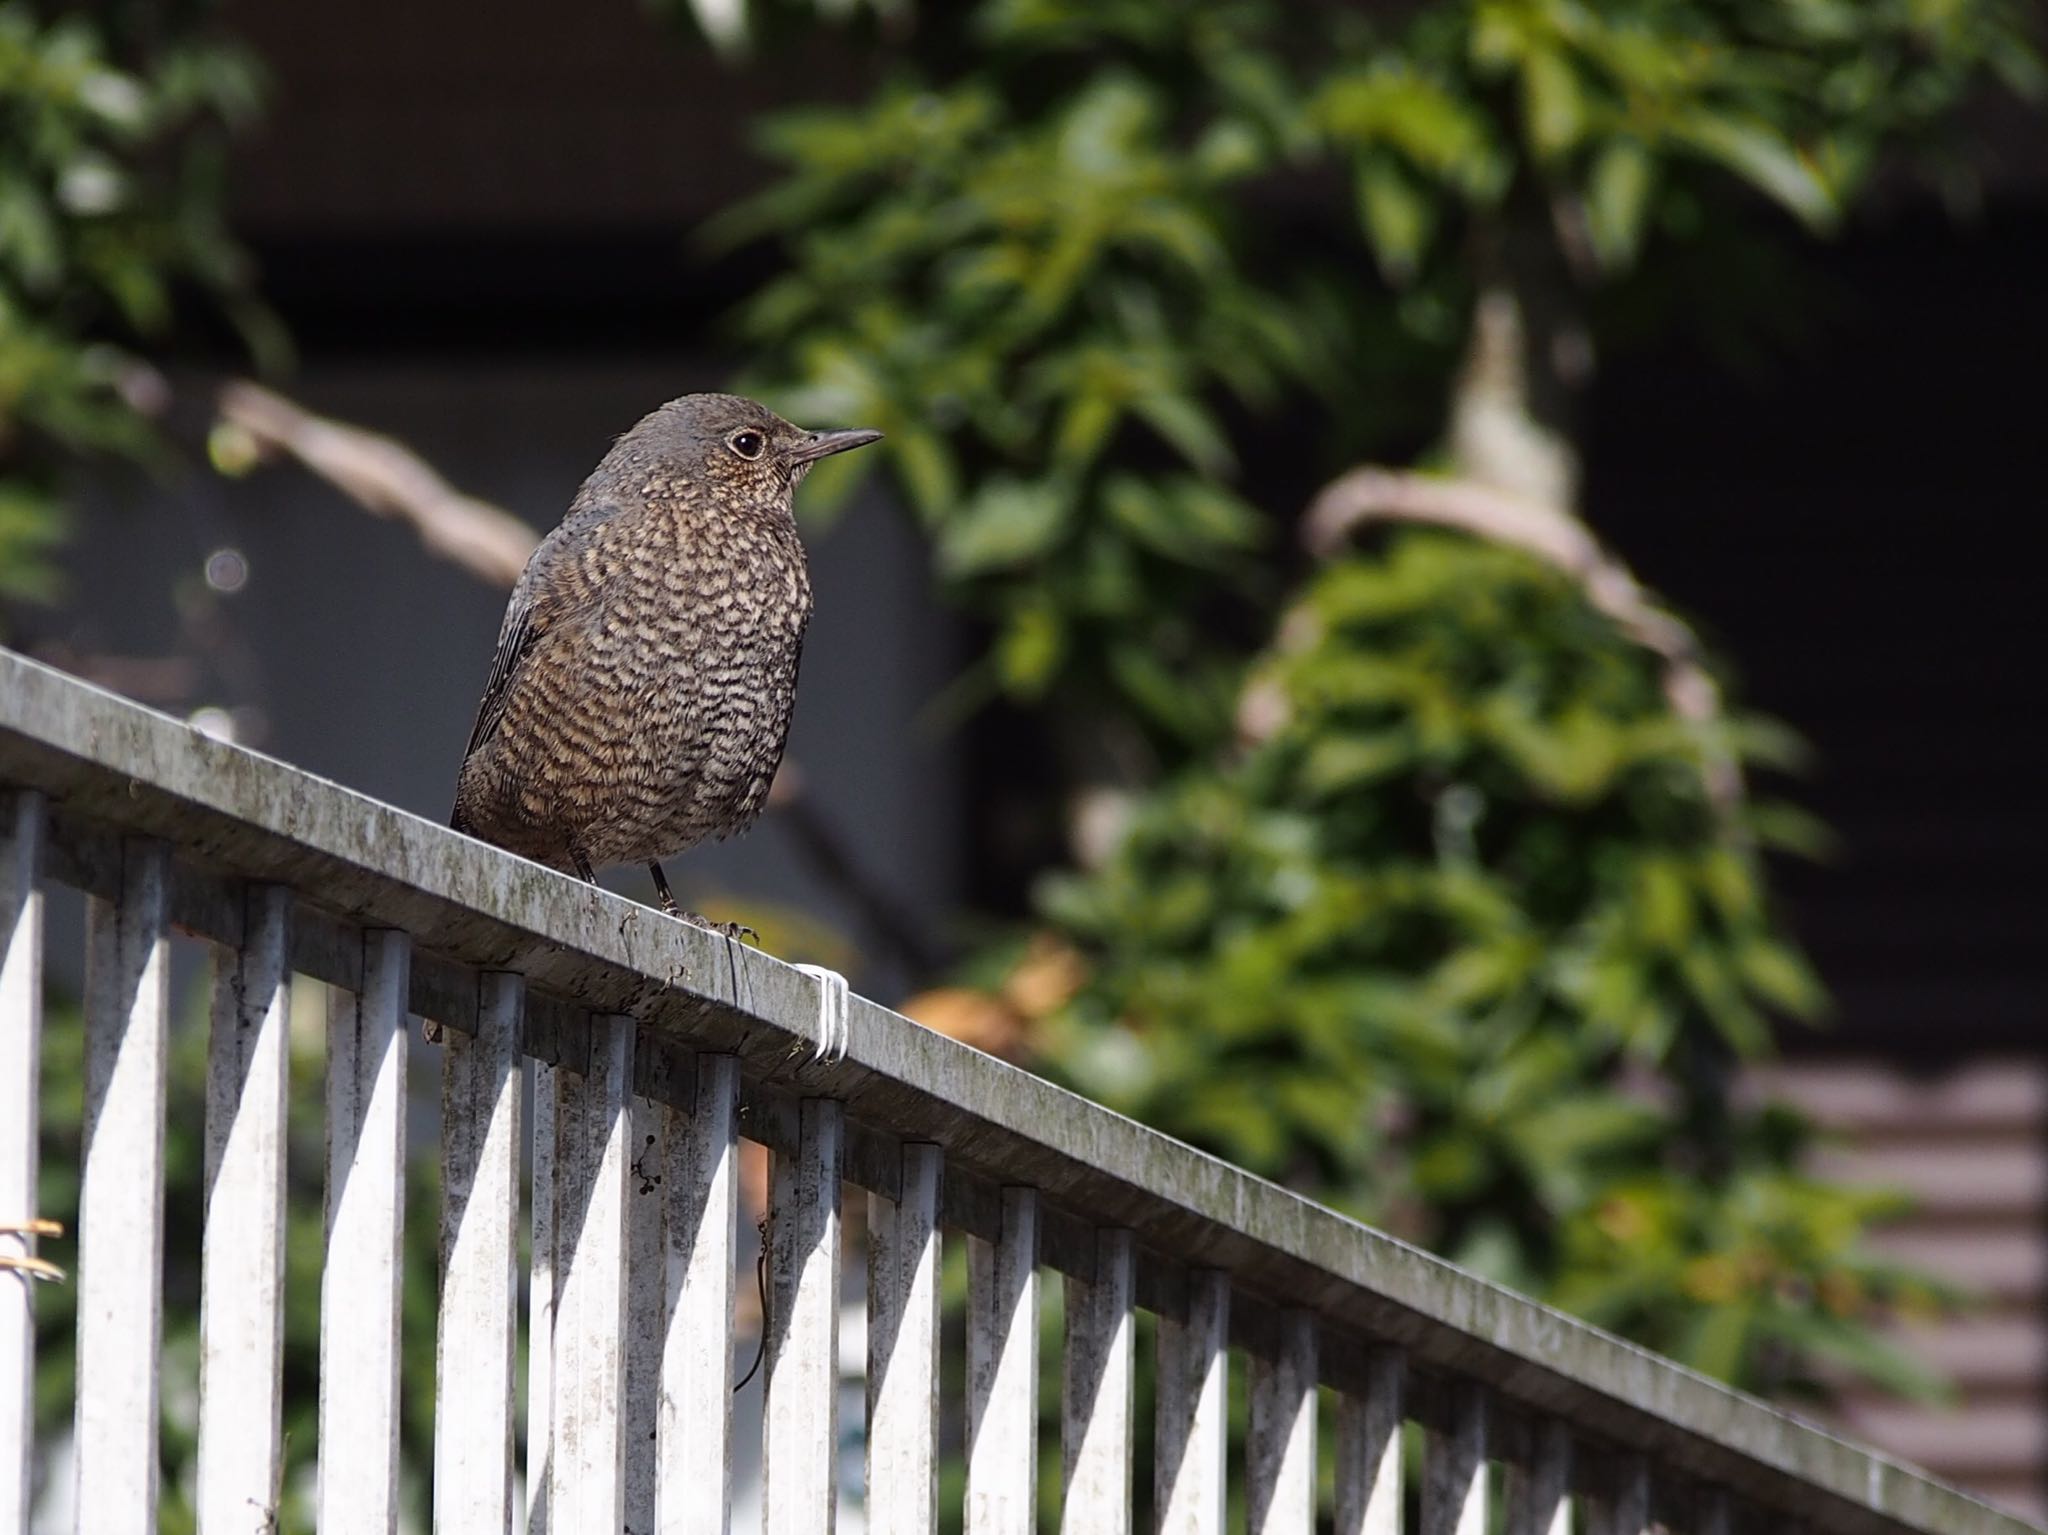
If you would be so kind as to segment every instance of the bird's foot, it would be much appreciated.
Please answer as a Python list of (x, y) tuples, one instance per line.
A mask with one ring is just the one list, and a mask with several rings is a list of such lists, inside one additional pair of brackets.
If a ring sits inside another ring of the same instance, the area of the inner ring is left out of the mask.
[(650, 861), (647, 866), (652, 877), (663, 912), (670, 917), (721, 935), (731, 941), (758, 940), (758, 934), (749, 926), (735, 922), (716, 922), (698, 913), (682, 910), (674, 897), (663, 870), (658, 862)]
[(849, 983), (843, 974), (822, 966), (798, 964), (795, 968), (817, 980), (820, 988), (817, 1037), (808, 1065), (821, 1061), (835, 1065), (845, 1058), (850, 1040), (849, 1015)]
[(696, 912), (672, 909), (668, 914), (678, 920), (703, 929), (723, 937), (730, 941), (757, 941), (759, 936), (756, 930), (746, 924), (734, 921), (716, 921)]

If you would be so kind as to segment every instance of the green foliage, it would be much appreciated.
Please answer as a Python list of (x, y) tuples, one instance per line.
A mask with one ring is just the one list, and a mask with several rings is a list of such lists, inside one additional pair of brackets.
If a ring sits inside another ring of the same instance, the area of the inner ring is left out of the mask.
[(2009, 4), (1819, 3), (1636, 3), (1595, 7), (1548, 0), (1480, 0), (1428, 9), (1406, 30), (1397, 48), (1332, 68), (1309, 101), (1309, 116), (1357, 177), (1362, 225), (1383, 267), (1397, 277), (1413, 272), (1447, 208), (1495, 206), (1519, 180), (1537, 184), (1593, 260), (1611, 271), (1631, 266), (1658, 221), (1693, 222), (1700, 214), (1699, 167), (1732, 177), (1817, 230), (1835, 223), (1887, 148), (1933, 142), (1977, 77), (1994, 72), (2016, 89), (2037, 88), (2039, 72), (2026, 40), (2027, 8)]
[[(1229, 404), (1269, 404), (1309, 349), (1301, 324), (1232, 281), (1221, 191), (1243, 167), (1228, 153), (1181, 154), (1170, 129), (1174, 103), (1141, 75), (1108, 71), (1046, 113), (1025, 121), (994, 91), (971, 83), (943, 97), (909, 86), (888, 90), (868, 109), (790, 113), (769, 124), (762, 147), (793, 167), (786, 181), (722, 221), (723, 238), (787, 231), (798, 259), (749, 304), (748, 329), (785, 347), (802, 374), (775, 392), (803, 418), (865, 421), (881, 427), (908, 499), (931, 536), (941, 582), (995, 628), (984, 680), (1012, 696), (1111, 699), (1161, 736), (1201, 740), (1221, 729), (1227, 696), (1200, 618), (1206, 604), (1229, 598), (1245, 554), (1262, 543), (1262, 521), (1228, 485), (1235, 461), (1219, 412)], [(814, 509), (859, 471), (829, 464)], [(1189, 686), (1157, 687), (1162, 667)], [(1143, 476), (1118, 469), (1136, 457), (1150, 466)]]
[[(1272, 600), (1271, 558), (1234, 426), (1248, 417), (1296, 422), (1296, 446), (1333, 469), (1388, 426), (1430, 425), (1473, 288), (1521, 242), (1582, 284), (1627, 274), (1657, 238), (1744, 246), (1758, 223), (1742, 192), (1820, 230), (1836, 223), (1887, 148), (1933, 156), (1964, 97), (1991, 75), (2018, 89), (2038, 83), (2020, 0), (1775, 5), (1758, 0), (1650, 0), (1596, 7), (1559, 0), (1442, 0), (1399, 20), (1245, 0), (1158, 5), (989, 0), (971, 7), (878, 7), (895, 49), (888, 82), (858, 106), (787, 111), (762, 127), (758, 144), (785, 174), (714, 229), (721, 243), (774, 237), (790, 261), (746, 306), (744, 336), (776, 364), (754, 382), (797, 413), (883, 427), (885, 449), (820, 470), (834, 492), (886, 461), (932, 539), (941, 584), (994, 632), (974, 691), (1061, 702), (1076, 730), (1135, 720), (1165, 766), (1218, 743), (1245, 614)], [(1296, 240), (1273, 216), (1320, 209), (1321, 187), (1349, 186), (1340, 206), (1400, 303), (1324, 239)], [(745, 40), (743, 11), (715, 33), (728, 46)], [(1968, 161), (1951, 156), (1939, 168), (1960, 187)]]
[[(1872, 1339), (1871, 1313), (1920, 1293), (1863, 1255), (1860, 1233), (1882, 1204), (1798, 1176), (1803, 1135), (1785, 1113), (1723, 1103), (1732, 1064), (1766, 1049), (1775, 1020), (1816, 1015), (1823, 994), (1768, 902), (1762, 850), (1811, 843), (1804, 818), (1772, 803), (1725, 814), (1703, 785), (1709, 759), (1778, 766), (1786, 735), (1749, 720), (1704, 727), (1674, 714), (1655, 667), (1564, 579), (1518, 555), (1442, 536), (1403, 535), (1316, 573), (1300, 593), (1271, 518), (1373, 445), (1418, 439), (1487, 387), (1536, 434), (1570, 433), (1570, 409), (1522, 402), (1457, 357), (1481, 292), (1510, 294), (1530, 334), (1517, 368), (1531, 395), (1572, 391), (1553, 340), (1601, 343), (1607, 288), (1638, 329), (1760, 308), (1754, 251), (1839, 224), (1881, 163), (1917, 162), (1955, 192), (1970, 170), (1953, 134), (1959, 105), (1984, 85), (2039, 86), (2020, 1), (1444, 0), (1389, 16), (1260, 0), (983, 0), (971, 6), (875, 7), (886, 82), (858, 105), (783, 114), (759, 138), (782, 175), (719, 228), (723, 241), (774, 240), (788, 261), (741, 316), (768, 385), (794, 413), (883, 427), (885, 450), (831, 466), (837, 489), (886, 462), (928, 536), (940, 585), (991, 632), (974, 687), (1033, 709), (1063, 753), (1057, 794), (1115, 778), (1132, 807), (1122, 845), (1101, 866), (1045, 880), (1036, 939), (980, 954), (966, 970), (1032, 1026), (1041, 1062), (1097, 1096), (1747, 1385), (1798, 1389), (1822, 1359), (1904, 1388), (1927, 1382)], [(1285, 720), (1240, 754), (1228, 728), (1246, 685)], [(1682, 256), (1713, 285), (1664, 282)], [(1277, 650), (1249, 654), (1287, 610)]]
[(1827, 1386), (1816, 1365), (1863, 1377), (1883, 1390), (1924, 1399), (1946, 1394), (1945, 1380), (1870, 1328), (1873, 1315), (1927, 1314), (1956, 1299), (1916, 1272), (1870, 1255), (1862, 1238), (1870, 1221), (1898, 1213), (1898, 1202), (1878, 1192), (1839, 1189), (1800, 1176), (1783, 1166), (1803, 1138), (1803, 1128), (1767, 1112), (1742, 1126), (1735, 1170), (1711, 1182), (1665, 1167), (1616, 1180), (1599, 1201), (1575, 1211), (1562, 1227), (1559, 1272), (1551, 1297), (1558, 1304), (1722, 1378), (1768, 1383), (1780, 1394), (1822, 1398)]
[(254, 71), (244, 54), (205, 37), (196, 18), (178, 12), (148, 20), (130, 10), (46, 15), (40, 6), (0, 2), (0, 596), (42, 598), (53, 591), (47, 556), (61, 531), (56, 476), (62, 463), (83, 453), (146, 457), (157, 444), (146, 409), (155, 386), (126, 347), (138, 341), (162, 342), (173, 323), (180, 288), (205, 289), (254, 340), (268, 336), (261, 315), (247, 296), (248, 264), (220, 218), (219, 176), (224, 131), (253, 112), (257, 91)]
[(1886, 1202), (1823, 1187), (1791, 1171), (1804, 1140), (1780, 1111), (1746, 1112), (1725, 1104), (1728, 1062), (1764, 1046), (1770, 1013), (1814, 1014), (1820, 987), (1774, 928), (1757, 852), (1728, 829), (1705, 789), (1708, 753), (1770, 738), (1738, 726), (1720, 743), (1671, 714), (1654, 660), (1622, 638), (1566, 578), (1520, 554), (1437, 533), (1334, 563), (1311, 582), (1287, 628), (1293, 642), (1259, 668), (1285, 722), (1238, 758), (1189, 770), (1146, 801), (1118, 852), (1099, 870), (1047, 880), (1041, 905), (1053, 929), (1079, 952), (1090, 977), (1042, 1026), (1047, 1058), (1087, 1093), (1207, 1148), (1735, 1380), (1791, 1385), (1790, 1361), (1824, 1355), (1899, 1383), (1922, 1380), (1849, 1323), (1907, 1288), (1857, 1246), (1863, 1226)]

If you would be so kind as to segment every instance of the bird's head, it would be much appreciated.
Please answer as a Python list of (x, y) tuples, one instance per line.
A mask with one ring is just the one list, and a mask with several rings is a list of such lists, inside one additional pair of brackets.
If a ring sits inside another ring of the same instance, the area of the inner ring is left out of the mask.
[(735, 394), (688, 394), (661, 406), (621, 438), (618, 448), (644, 464), (654, 477), (695, 481), (726, 501), (744, 504), (783, 503), (815, 462), (827, 456), (879, 441), (883, 433), (871, 429), (811, 430), (794, 425), (756, 401)]

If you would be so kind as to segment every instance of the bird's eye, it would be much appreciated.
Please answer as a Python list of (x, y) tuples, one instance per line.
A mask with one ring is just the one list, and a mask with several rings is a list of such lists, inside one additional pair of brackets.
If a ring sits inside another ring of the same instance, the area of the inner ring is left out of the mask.
[(749, 430), (742, 430), (733, 434), (728, 440), (729, 445), (734, 452), (743, 458), (750, 460), (757, 459), (765, 449), (766, 439), (760, 432)]

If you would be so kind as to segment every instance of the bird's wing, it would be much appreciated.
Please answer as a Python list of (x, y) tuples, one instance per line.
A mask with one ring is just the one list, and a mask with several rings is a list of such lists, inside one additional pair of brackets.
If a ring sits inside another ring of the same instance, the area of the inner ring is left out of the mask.
[(502, 628), (492, 667), (465, 752), (465, 759), (473, 754), (491, 738), (502, 720), (513, 677), (520, 663), (541, 631), (534, 625), (531, 605), (520, 601), (516, 594)]
[(598, 526), (618, 514), (612, 505), (578, 506), (539, 546), (515, 587), (506, 610), (490, 672), (464, 756), (466, 761), (491, 739), (501, 722), (522, 662), (546, 633), (586, 613), (595, 603), (595, 593), (577, 590), (573, 580), (576, 552)]

